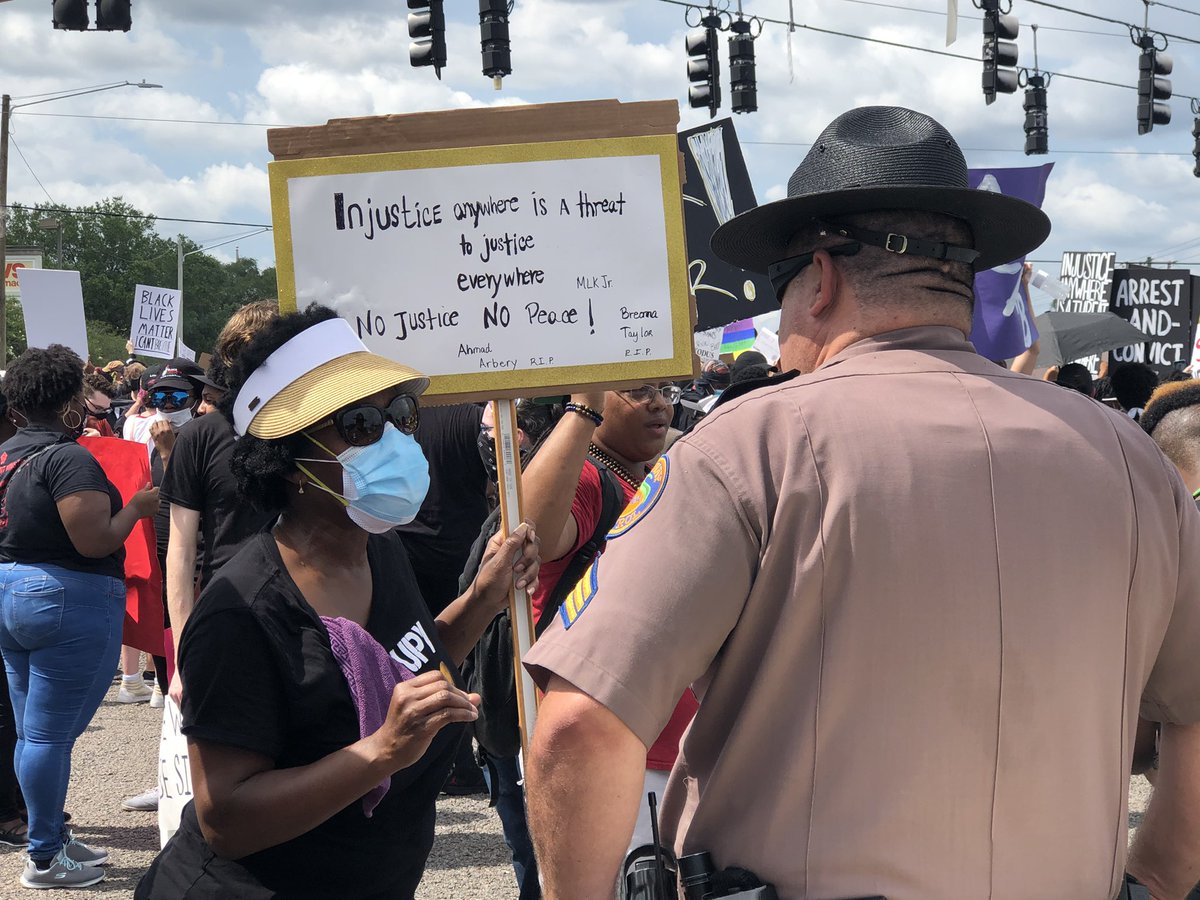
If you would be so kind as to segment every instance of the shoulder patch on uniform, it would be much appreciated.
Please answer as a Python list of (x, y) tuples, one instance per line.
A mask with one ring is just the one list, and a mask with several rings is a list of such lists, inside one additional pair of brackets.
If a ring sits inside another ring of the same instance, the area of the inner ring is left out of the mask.
[(667, 484), (670, 470), (669, 458), (664, 454), (644, 479), (635, 495), (614, 524), (607, 536), (609, 540), (620, 537), (629, 531), (654, 508)]
[(597, 556), (587, 572), (562, 603), (559, 613), (565, 629), (569, 629), (578, 619), (597, 592), (598, 586), (598, 574), (599, 556)]

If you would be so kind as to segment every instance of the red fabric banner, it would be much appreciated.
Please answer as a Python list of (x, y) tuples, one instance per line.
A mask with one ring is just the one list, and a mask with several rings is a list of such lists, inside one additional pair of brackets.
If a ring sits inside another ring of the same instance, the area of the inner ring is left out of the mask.
[[(158, 561), (153, 519), (143, 517), (134, 527), (125, 543), (125, 579), (127, 595), (123, 635), (124, 644), (155, 655), (164, 656), (164, 624), (162, 604), (163, 577)], [(152, 482), (146, 445), (111, 437), (81, 437), (78, 442), (96, 457), (108, 478), (117, 487), (125, 504), (139, 490)]]

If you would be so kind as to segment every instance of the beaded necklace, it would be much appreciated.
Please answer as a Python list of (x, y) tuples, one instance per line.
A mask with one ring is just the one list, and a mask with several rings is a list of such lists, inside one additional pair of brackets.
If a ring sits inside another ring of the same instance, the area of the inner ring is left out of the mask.
[(614, 473), (619, 478), (636, 490), (639, 486), (642, 479), (634, 479), (630, 472), (610, 454), (603, 450), (592, 441), (588, 448), (590, 454), (595, 457)]

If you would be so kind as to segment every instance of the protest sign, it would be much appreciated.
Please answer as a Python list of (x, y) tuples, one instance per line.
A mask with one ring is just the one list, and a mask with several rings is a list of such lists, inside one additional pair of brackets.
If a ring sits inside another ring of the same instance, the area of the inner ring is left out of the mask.
[[(1116, 254), (1104, 251), (1068, 251), (1063, 254), (1059, 279), (1067, 288), (1069, 293), (1066, 299), (1056, 300), (1055, 310), (1066, 312), (1095, 313), (1108, 311)], [(1099, 372), (1100, 355), (1092, 355), (1075, 361), (1086, 366), (1094, 376)]]
[(4, 277), (4, 295), (6, 300), (20, 300), (20, 293), (17, 273), (22, 269), (27, 268), (42, 269), (42, 252), (38, 250), (25, 250), (18, 248), (9, 248), (5, 256)]
[(777, 309), (779, 305), (769, 281), (763, 276), (728, 264), (711, 252), (710, 241), (714, 231), (734, 216), (755, 207), (757, 203), (732, 120), (723, 119), (679, 134), (679, 148), (685, 164), (684, 212), (686, 228), (689, 282), (697, 304), (697, 331), (706, 330)]
[(1114, 271), (1110, 310), (1152, 338), (1145, 343), (1117, 349), (1110, 352), (1113, 362), (1140, 362), (1151, 366), (1161, 376), (1190, 363), (1193, 337), (1192, 278), (1187, 270), (1162, 270), (1140, 267), (1132, 267)]
[(1110, 291), (1115, 267), (1115, 253), (1103, 251), (1068, 251), (1063, 253), (1059, 280), (1068, 288), (1068, 298), (1056, 301), (1056, 310), (1066, 312), (1104, 312), (1109, 310)]
[(22, 268), (17, 270), (28, 347), (44, 348), (56, 342), (67, 346), (86, 361), (89, 353), (80, 274), (76, 271)]
[[(325, 302), (351, 323), (370, 350), (412, 366), (431, 377), (430, 397), (472, 398), (526, 396), (543, 389), (664, 380), (689, 376), (693, 369), (692, 337), (674, 103), (620, 104), (601, 102), (499, 110), (468, 110), (389, 117), (395, 141), (436, 146), (456, 138), (482, 144), (277, 161), (270, 165), (281, 308)], [(529, 141), (563, 136), (563, 119), (578, 119), (583, 106), (592, 114), (589, 139)], [(352, 153), (355, 147), (335, 135), (356, 122), (330, 123), (324, 145)], [(374, 140), (387, 123), (364, 119), (357, 125), (365, 140)], [(273, 151), (292, 133), (310, 129), (279, 129), (270, 134)], [(662, 124), (647, 128), (647, 111)]]
[[(977, 274), (975, 278), (975, 302), (970, 339), (980, 354), (994, 360), (1008, 359), (1023, 353), (1038, 336), (1025, 293), (1021, 287), (1021, 274), (1024, 262), (1022, 258)], [(1040, 207), (1044, 198), (1047, 180), (1053, 167), (1053, 163), (1035, 167), (972, 169), (968, 172), (970, 188), (996, 192), (1021, 199)]]
[(696, 355), (703, 363), (719, 360), (720, 350), (724, 332), (724, 327), (695, 332), (693, 336)]
[(179, 290), (142, 285), (135, 286), (133, 312), (130, 339), (134, 344), (133, 354), (170, 360), (176, 356), (176, 337), (181, 305), (181, 294)]

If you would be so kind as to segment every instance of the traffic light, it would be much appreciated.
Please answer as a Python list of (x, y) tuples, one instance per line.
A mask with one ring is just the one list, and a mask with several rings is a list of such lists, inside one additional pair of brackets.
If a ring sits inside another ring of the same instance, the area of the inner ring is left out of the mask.
[(508, 0), (479, 0), (479, 8), (481, 39), (482, 71), (485, 76), (493, 79), (496, 88), (500, 90), (502, 77), (512, 74), (509, 34)]
[(53, 18), (53, 28), (63, 30), (87, 30), (90, 23), (87, 0), (52, 0)]
[(1194, 139), (1194, 146), (1193, 155), (1195, 159), (1194, 174), (1197, 178), (1200, 178), (1200, 118), (1195, 118), (1192, 132)]
[(1139, 58), (1138, 103), (1138, 134), (1145, 134), (1151, 131), (1155, 125), (1165, 125), (1171, 122), (1171, 110), (1166, 102), (1172, 96), (1172, 84), (1170, 78), (1162, 77), (1172, 73), (1173, 65), (1171, 58), (1155, 46), (1155, 35), (1143, 32), (1137, 42), (1142, 51)]
[(434, 66), (437, 77), (441, 78), (441, 70), (446, 64), (445, 22), (443, 4), (443, 0), (408, 0), (408, 8), (417, 12), (410, 12), (408, 16), (408, 28), (410, 37), (414, 39), (409, 48), (410, 64), (414, 67)]
[(687, 68), (689, 83), (689, 103), (692, 108), (709, 108), (710, 118), (714, 117), (721, 104), (719, 62), (717, 46), (717, 29), (720, 24), (720, 16), (710, 15), (700, 19), (703, 30), (690, 33), (685, 40), (685, 46), (689, 59)]
[(754, 37), (750, 36), (751, 22), (739, 18), (731, 24), (732, 35), (729, 39), (729, 53), (731, 104), (734, 113), (748, 113), (757, 111)]
[(1019, 21), (1017, 17), (999, 12), (1000, 0), (982, 0), (984, 16), (983, 70), (982, 85), (986, 103), (990, 104), (995, 101), (997, 93), (1014, 93), (1018, 86), (1018, 74), (1015, 68), (1019, 54), (1018, 47), (1015, 42), (1019, 31)]
[(119, 31), (128, 32), (131, 27), (131, 0), (98, 0), (96, 26), (97, 30), (106, 31)]
[(1046, 76), (1039, 74), (1030, 74), (1028, 79), (1024, 102), (1025, 118), (1024, 130), (1026, 135), (1025, 155), (1044, 154), (1048, 153), (1048, 111), (1046, 81)]

